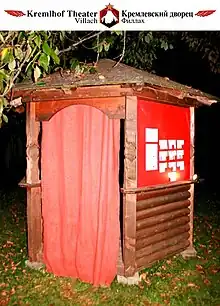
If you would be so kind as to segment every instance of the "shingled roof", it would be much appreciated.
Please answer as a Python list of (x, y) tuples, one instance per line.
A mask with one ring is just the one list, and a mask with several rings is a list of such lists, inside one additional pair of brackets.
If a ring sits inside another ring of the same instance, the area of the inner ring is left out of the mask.
[(97, 68), (95, 73), (87, 73), (82, 77), (77, 76), (75, 73), (70, 71), (56, 72), (42, 79), (38, 83), (24, 82), (16, 86), (15, 90), (31, 90), (63, 88), (70, 89), (81, 87), (94, 86), (111, 85), (134, 86), (132, 85), (146, 86), (157, 89), (169, 90), (170, 95), (175, 92), (175, 96), (181, 99), (186, 98), (195, 99), (198, 103), (210, 105), (212, 103), (220, 101), (220, 99), (196, 89), (172, 81), (167, 78), (161, 77), (143, 70), (137, 69), (121, 63), (117, 64), (115, 61), (108, 59), (101, 59), (98, 63), (96, 68)]

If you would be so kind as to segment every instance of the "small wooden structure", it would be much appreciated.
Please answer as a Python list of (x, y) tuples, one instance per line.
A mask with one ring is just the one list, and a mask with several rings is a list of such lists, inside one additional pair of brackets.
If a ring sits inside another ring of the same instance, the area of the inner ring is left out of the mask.
[(150, 265), (156, 261), (171, 255), (183, 252), (189, 255), (194, 253), (193, 242), (194, 152), (194, 108), (201, 105), (211, 105), (217, 99), (202, 92), (143, 71), (121, 64), (116, 65), (112, 60), (104, 59), (99, 61), (96, 73), (86, 75), (82, 78), (78, 78), (71, 72), (55, 73), (45, 78), (38, 84), (24, 83), (16, 87), (13, 92), (13, 98), (22, 97), (22, 101), (26, 103), (27, 121), (27, 163), (26, 182), (20, 185), (27, 188), (28, 247), (29, 257), (30, 262), (42, 262), (43, 237), (41, 187), (39, 163), (40, 151), (39, 142), (40, 122), (49, 121), (51, 117), (62, 109), (72, 105), (84, 104), (94, 107), (102, 111), (110, 118), (116, 118), (124, 120), (124, 181), (121, 191), (123, 198), (122, 220), (123, 226), (118, 268), (118, 274), (128, 277), (133, 275), (139, 270)]

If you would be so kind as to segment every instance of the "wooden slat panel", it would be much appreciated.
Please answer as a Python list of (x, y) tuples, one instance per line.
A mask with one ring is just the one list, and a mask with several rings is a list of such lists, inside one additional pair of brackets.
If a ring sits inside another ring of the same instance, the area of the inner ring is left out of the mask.
[(167, 230), (176, 228), (176, 227), (187, 224), (188, 223), (189, 225), (189, 216), (185, 216), (172, 220), (163, 222), (159, 224), (153, 225), (153, 226), (138, 230), (136, 236), (137, 241), (139, 241), (139, 239), (142, 239), (146, 237), (149, 237), (158, 233), (160, 233)]
[(171, 212), (182, 208), (186, 208), (190, 205), (190, 201), (188, 200), (184, 200), (186, 201), (182, 201), (170, 203), (164, 205), (158, 206), (144, 210), (139, 211), (136, 213), (137, 219), (138, 220), (140, 220), (145, 219), (150, 217), (159, 215), (167, 212)]
[(183, 184), (183, 185), (170, 188), (161, 189), (137, 193), (138, 202), (137, 200), (136, 224), (137, 228), (136, 241), (136, 263), (138, 267), (143, 263), (144, 267), (149, 266), (157, 260), (162, 259), (167, 255), (174, 254), (183, 250), (189, 245), (189, 234), (190, 208), (189, 210), (190, 202), (190, 188), (191, 184)]
[(190, 184), (186, 184), (188, 185), (184, 185), (170, 188), (165, 188), (160, 190), (144, 192), (137, 194), (137, 201), (140, 201), (146, 199), (162, 196), (169, 194), (179, 193), (181, 192), (188, 191), (190, 188)]
[(185, 249), (190, 245), (188, 238), (187, 240), (182, 241), (175, 245), (170, 246), (152, 254), (148, 256), (143, 257), (139, 259), (138, 258), (136, 262), (137, 264), (137, 268), (140, 270), (144, 268), (146, 268), (150, 266), (155, 262), (159, 260), (164, 259), (165, 257), (173, 255), (179, 253)]
[(175, 237), (168, 238), (162, 241), (157, 242), (140, 249), (136, 253), (136, 258), (139, 259), (145, 257), (146, 257), (151, 254), (156, 252), (161, 251), (166, 248), (179, 243), (179, 242), (187, 240), (189, 238), (189, 234), (190, 233), (186, 232), (181, 234), (175, 236)]
[(179, 234), (183, 233), (187, 233), (189, 230), (189, 224), (185, 224), (176, 228), (172, 228), (164, 231), (155, 235), (150, 236), (150, 234), (148, 237), (141, 239), (137, 239), (136, 245), (136, 249), (137, 251), (148, 246), (148, 245), (162, 241), (163, 241), (169, 238), (174, 237)]
[(185, 216), (190, 214), (190, 212), (189, 208), (184, 208), (186, 209), (182, 209), (167, 213), (166, 213), (156, 216), (151, 217), (146, 219), (140, 220), (139, 219), (136, 223), (137, 227), (137, 230), (152, 226), (158, 224), (163, 223), (163, 222), (172, 220), (179, 217)]
[(190, 196), (190, 192), (186, 191), (177, 193), (173, 194), (170, 194), (162, 196), (151, 198), (146, 200), (142, 200), (137, 202), (137, 211), (146, 210), (146, 209), (155, 207), (166, 204), (174, 202), (182, 201), (187, 200)]
[(134, 193), (138, 194), (143, 193), (148, 193), (156, 191), (160, 191), (174, 189), (172, 188), (179, 187), (190, 186), (190, 185), (195, 183), (195, 181), (194, 180), (191, 180), (187, 181), (183, 181), (173, 182), (166, 184), (161, 184), (153, 186), (147, 186), (134, 188), (124, 189), (126, 188), (121, 188), (122, 193)]

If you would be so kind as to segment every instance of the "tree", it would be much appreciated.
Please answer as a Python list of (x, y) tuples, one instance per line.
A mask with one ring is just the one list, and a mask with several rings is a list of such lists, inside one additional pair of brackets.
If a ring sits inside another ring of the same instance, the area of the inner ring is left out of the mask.
[[(20, 101), (8, 101), (7, 97), (10, 91), (16, 83), (28, 78), (32, 78), (36, 83), (39, 78), (45, 74), (50, 73), (55, 69), (62, 66), (64, 67), (68, 66), (77, 69), (77, 64), (72, 60), (67, 62), (68, 58), (65, 54), (69, 54), (74, 48), (76, 48), (85, 41), (97, 37), (100, 33), (87, 33), (82, 37), (76, 37), (75, 32), (71, 33), (67, 32), (58, 32), (42, 31), (38, 32), (32, 31), (27, 32), (23, 31), (19, 32), (12, 31), (8, 32), (0, 32), (0, 126), (2, 123), (2, 119), (7, 123), (7, 118), (6, 113), (11, 107), (19, 105)], [(67, 46), (67, 41), (70, 44)], [(70, 35), (71, 39), (67, 36)], [(78, 66), (78, 71), (80, 70)]]
[[(9, 101), (7, 97), (13, 87), (16, 83), (28, 78), (32, 78), (34, 82), (38, 82), (39, 78), (58, 69), (72, 69), (78, 75), (94, 71), (96, 64), (100, 57), (104, 57), (109, 56), (119, 62), (122, 61), (133, 66), (151, 71), (154, 60), (156, 60), (158, 50), (165, 50), (175, 48), (176, 42), (182, 40), (188, 47), (192, 51), (197, 52), (209, 62), (211, 70), (216, 73), (220, 71), (219, 51), (220, 37), (219, 32), (86, 32), (64, 31), (66, 32), (50, 31), (8, 31), (0, 32), (0, 127), (3, 121), (7, 122), (7, 111), (22, 103), (18, 98), (16, 101)], [(93, 61), (93, 66), (86, 64)]]
[[(0, 126), (3, 121), (7, 122), (7, 118), (6, 114), (9, 109), (20, 104), (21, 100), (12, 101), (8, 101), (7, 97), (10, 91), (16, 83), (28, 78), (32, 78), (34, 82), (38, 82), (39, 78), (58, 69), (62, 69), (69, 68), (74, 70), (76, 74), (82, 74), (95, 69), (96, 63), (101, 56), (105, 56), (109, 53), (119, 61), (123, 60), (127, 63), (149, 69), (153, 61), (156, 57), (156, 49), (163, 47), (165, 50), (172, 46), (166, 42), (166, 35), (155, 35), (151, 32), (127, 32), (77, 32), (73, 31), (69, 32), (31, 31), (23, 31), (19, 32), (13, 31), (8, 32), (0, 32)], [(91, 61), (94, 63), (92, 67), (85, 63)], [(135, 49), (134, 43), (137, 37), (138, 43)], [(138, 53), (144, 53), (143, 59)], [(140, 52), (136, 51), (140, 45)]]
[(210, 67), (210, 71), (214, 73), (220, 73), (220, 32), (215, 31), (211, 32), (207, 32), (203, 31), (204, 32), (180, 32), (179, 36), (180, 36), (181, 40), (183, 40), (188, 47), (190, 51), (195, 52), (197, 52), (203, 59), (207, 60)]
[[(167, 50), (171, 49), (176, 48), (179, 42), (182, 42), (187, 47), (189, 52), (195, 52), (208, 63), (210, 68), (210, 72), (215, 73), (220, 73), (220, 32), (201, 32), (195, 31), (197, 32), (127, 32), (126, 43), (126, 50), (124, 60), (127, 63), (133, 66), (144, 69), (151, 70), (153, 62), (157, 59), (157, 54), (159, 49)], [(119, 39), (123, 40), (121, 37)]]

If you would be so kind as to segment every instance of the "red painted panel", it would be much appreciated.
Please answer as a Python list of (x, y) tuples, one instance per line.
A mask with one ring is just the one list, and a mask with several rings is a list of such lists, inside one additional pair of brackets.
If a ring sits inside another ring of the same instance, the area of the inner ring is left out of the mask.
[(173, 180), (168, 177), (172, 175), (175, 181), (190, 180), (190, 109), (186, 108), (148, 101), (140, 100), (138, 102), (138, 134), (137, 138), (138, 152), (138, 187), (162, 184), (168, 183)]

